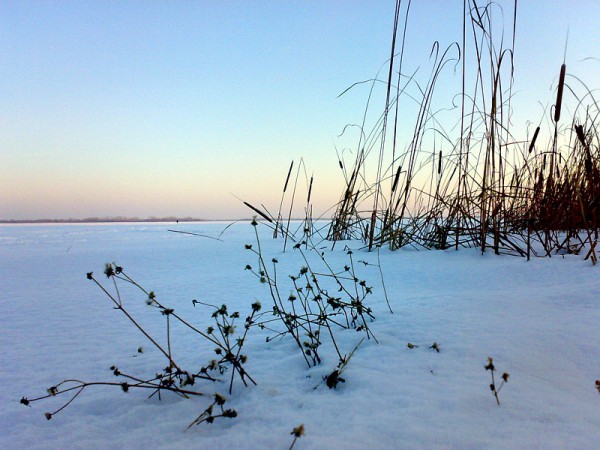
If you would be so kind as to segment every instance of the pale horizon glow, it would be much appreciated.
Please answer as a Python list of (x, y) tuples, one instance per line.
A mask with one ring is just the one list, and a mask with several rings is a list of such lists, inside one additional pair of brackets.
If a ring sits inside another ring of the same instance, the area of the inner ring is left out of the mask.
[[(313, 201), (317, 217), (338, 201), (344, 187), (335, 151), (353, 147), (353, 136), (340, 136), (345, 125), (360, 122), (369, 92), (366, 84), (337, 99), (350, 84), (372, 78), (388, 58), (395, 2), (342, 1), (242, 2), (147, 2), (5, 1), (0, 9), (0, 220), (69, 219), (92, 217), (192, 217), (208, 219), (237, 219), (253, 215), (238, 198), (276, 212), (290, 161), (304, 160), (307, 178), (314, 174)], [(528, 120), (537, 123), (553, 100), (553, 89), (563, 58), (568, 29), (567, 70), (597, 88), (600, 3), (592, 0), (572, 2), (538, 1), (519, 2), (515, 59), (515, 126), (525, 128)], [(432, 43), (438, 40), (444, 47), (461, 38), (462, 1), (413, 2), (407, 37), (406, 65), (416, 68), (427, 64)], [(305, 172), (299, 185), (298, 204), (305, 204)], [(383, 103), (372, 108), (382, 111)]]

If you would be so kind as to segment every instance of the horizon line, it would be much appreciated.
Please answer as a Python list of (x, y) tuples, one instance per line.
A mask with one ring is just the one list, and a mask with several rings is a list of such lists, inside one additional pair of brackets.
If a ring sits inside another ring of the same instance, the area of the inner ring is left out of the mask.
[[(168, 223), (191, 222), (227, 222), (248, 221), (254, 217), (248, 217), (232, 219), (227, 219), (223, 218), (215, 219), (197, 218), (189, 216), (183, 217), (168, 216), (162, 217), (151, 216), (146, 218), (119, 216), (110, 216), (106, 217), (89, 217), (80, 219), (76, 218), (60, 219), (41, 218), (35, 219), (0, 219), (0, 224), (58, 224), (63, 223), (67, 224), (104, 223)], [(302, 218), (290, 218), (290, 220), (297, 221), (306, 219)], [(264, 219), (256, 217), (258, 221), (263, 221)]]

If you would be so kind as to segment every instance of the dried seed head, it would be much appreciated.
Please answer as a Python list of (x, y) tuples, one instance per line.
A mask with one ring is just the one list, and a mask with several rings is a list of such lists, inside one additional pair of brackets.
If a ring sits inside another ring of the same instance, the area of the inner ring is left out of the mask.
[(294, 435), (296, 438), (300, 437), (304, 435), (305, 429), (303, 424), (300, 425), (294, 428), (290, 434)]
[(111, 264), (107, 263), (108, 264), (105, 264), (104, 274), (105, 274), (107, 278), (111, 278), (110, 277), (115, 275), (114, 269), (113, 268)]
[(237, 417), (237, 413), (236, 411), (232, 409), (227, 409), (229, 410), (226, 410), (222, 413), (223, 417), (229, 418), (233, 418)]
[(538, 126), (535, 131), (531, 142), (529, 148), (529, 153), (531, 153), (535, 147), (535, 143), (537, 139), (540, 129), (540, 127)]
[(561, 110), (562, 104), (563, 92), (565, 77), (566, 69), (566, 65), (562, 63), (559, 79), (556, 104), (555, 106), (554, 119), (557, 123), (560, 119)]
[(582, 145), (585, 146), (586, 146), (586, 142), (584, 130), (582, 125), (575, 125), (575, 129), (577, 137)]

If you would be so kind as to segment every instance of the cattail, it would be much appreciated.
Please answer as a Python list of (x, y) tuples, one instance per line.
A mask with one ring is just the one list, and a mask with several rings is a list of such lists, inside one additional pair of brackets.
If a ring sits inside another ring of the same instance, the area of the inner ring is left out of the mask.
[(560, 74), (558, 87), (557, 98), (555, 108), (554, 119), (556, 123), (560, 120), (560, 116), (562, 103), (564, 83), (565, 78), (566, 66), (565, 64), (562, 64)]
[(442, 152), (440, 149), (439, 153), (438, 164), (438, 174), (441, 174), (442, 164)]
[(586, 174), (587, 176), (591, 176), (592, 168), (591, 155), (590, 157), (589, 152), (588, 150), (588, 155), (586, 156), (585, 165)]
[(542, 173), (545, 170), (546, 166), (547, 155), (545, 154), (544, 153), (542, 168)]
[(285, 183), (283, 191), (285, 193), (287, 188), (290, 177), (294, 163), (294, 161), (292, 161), (290, 166), (288, 172)]
[(272, 223), (272, 219), (270, 218), (264, 213), (247, 202), (244, 201), (243, 203), (248, 207), (254, 211), (266, 220), (271, 223)]
[(386, 230), (387, 226), (388, 226), (387, 222), (389, 217), (390, 211), (388, 208), (385, 213), (384, 219), (383, 221), (382, 230)]
[(582, 125), (575, 125), (575, 130), (578, 138), (584, 148), (585, 154), (585, 161), (584, 161), (586, 173), (589, 176), (591, 173), (592, 167), (591, 154), (590, 149), (585, 140), (585, 134)]
[(401, 172), (402, 166), (399, 166), (397, 170), (392, 188), (392, 192), (395, 192), (399, 179), (399, 177)]
[(307, 203), (310, 203), (311, 194), (312, 190), (313, 180), (313, 176), (311, 176), (310, 183), (309, 182), (309, 187), (307, 199)]
[(579, 140), (584, 147), (586, 147), (585, 136), (584, 132), (583, 127), (582, 125), (575, 125), (575, 128), (576, 134)]
[(538, 126), (535, 131), (531, 142), (529, 148), (529, 152), (530, 154), (533, 150), (540, 130), (540, 127)]
[(340, 169), (344, 170), (343, 169), (343, 165), (341, 160), (338, 160), (339, 165)]

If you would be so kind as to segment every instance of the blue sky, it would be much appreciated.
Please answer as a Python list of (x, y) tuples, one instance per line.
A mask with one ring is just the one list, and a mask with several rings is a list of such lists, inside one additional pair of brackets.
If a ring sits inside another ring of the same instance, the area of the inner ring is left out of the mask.
[[(309, 176), (315, 173), (314, 206), (322, 211), (337, 201), (343, 187), (335, 150), (352, 146), (353, 136), (338, 137), (346, 124), (360, 122), (368, 94), (366, 84), (337, 99), (338, 94), (355, 82), (374, 77), (388, 57), (394, 10), (393, 1), (143, 1), (55, 1), (51, 2), (3, 1), (0, 8), (0, 219), (79, 218), (94, 216), (188, 216), (231, 219), (250, 215), (235, 196), (276, 209), (289, 163), (303, 156)], [(570, 31), (567, 59), (568, 69), (592, 84), (598, 79), (599, 60), (581, 61), (587, 57), (598, 58), (600, 1), (519, 1), (516, 53), (515, 126), (525, 126), (525, 120), (539, 121), (544, 107), (553, 102), (553, 87), (562, 63), (567, 27)], [(413, 1), (408, 31), (405, 61), (407, 71), (427, 66), (430, 47), (436, 39), (446, 45), (461, 38), (462, 1)], [(459, 75), (449, 71), (439, 89), (454, 90)], [(513, 2), (501, 2), (509, 12)], [(504, 22), (510, 26), (512, 11)], [(372, 106), (381, 112), (384, 104)]]

